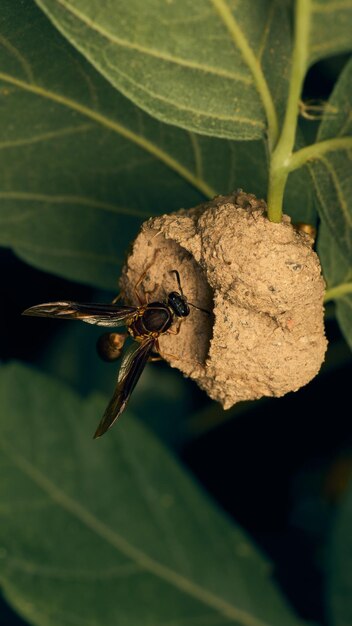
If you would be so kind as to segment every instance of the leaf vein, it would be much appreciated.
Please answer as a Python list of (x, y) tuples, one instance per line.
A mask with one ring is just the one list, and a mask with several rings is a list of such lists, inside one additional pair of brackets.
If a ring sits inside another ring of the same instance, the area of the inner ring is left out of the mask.
[(349, 227), (352, 228), (352, 217), (350, 214), (346, 200), (344, 196), (338, 176), (331, 162), (327, 158), (319, 157), (319, 161), (322, 162), (329, 173), (333, 184), (335, 188), (337, 196), (338, 197), (343, 215)]
[(263, 26), (262, 36), (259, 47), (257, 53), (257, 58), (260, 64), (266, 45), (267, 41), (270, 31), (271, 24), (277, 7), (277, 0), (272, 0), (270, 8), (267, 15), (267, 19)]
[(18, 61), (24, 72), (26, 77), (30, 83), (35, 83), (34, 76), (31, 66), (25, 58), (12, 43), (7, 40), (4, 36), (0, 34), (0, 45), (7, 49), (8, 52)]
[[(341, 44), (345, 40), (340, 38), (336, 38), (334, 39), (329, 39), (326, 41), (317, 43), (310, 46), (310, 55), (323, 52), (326, 52), (332, 49), (336, 55), (338, 50), (341, 50)], [(346, 38), (346, 42), (350, 45), (350, 41)]]
[(312, 2), (312, 11), (316, 13), (333, 13), (337, 11), (344, 10), (348, 10), (352, 9), (352, 2), (349, 0), (343, 0), (334, 3), (330, 1), (329, 3), (321, 4), (317, 2)]
[(57, 195), (37, 193), (13, 191), (7, 191), (3, 192), (0, 192), (0, 199), (16, 200), (23, 201), (30, 201), (53, 204), (64, 204), (83, 206), (108, 212), (118, 214), (138, 217), (142, 219), (149, 217), (149, 213), (140, 212), (135, 209), (126, 207), (119, 207), (115, 205), (93, 199), (89, 197), (70, 195)]
[(250, 70), (258, 93), (261, 99), (266, 115), (268, 127), (268, 133), (271, 145), (275, 145), (278, 133), (278, 125), (277, 114), (267, 82), (260, 64), (248, 42), (226, 0), (210, 0), (228, 32), (230, 33), (234, 46), (239, 49), (245, 62)]
[(78, 126), (72, 127), (67, 127), (56, 131), (52, 131), (45, 133), (39, 134), (31, 137), (5, 141), (0, 143), (0, 150), (3, 149), (16, 147), (26, 145), (30, 145), (41, 142), (50, 141), (51, 139), (60, 138), (69, 135), (87, 131), (88, 130), (94, 129), (94, 125), (86, 123), (88, 124), (82, 124)]
[(22, 241), (18, 239), (11, 240), (11, 245), (15, 251), (24, 250), (36, 253), (43, 254), (47, 257), (52, 256), (84, 259), (95, 262), (111, 264), (116, 270), (118, 263), (122, 264), (124, 261), (112, 256), (88, 252), (77, 251), (70, 249), (40, 246), (35, 244), (30, 244), (26, 241)]
[(142, 550), (134, 546), (115, 530), (110, 528), (107, 524), (101, 521), (81, 504), (74, 500), (57, 486), (28, 460), (15, 450), (11, 444), (3, 437), (0, 441), (0, 445), (4, 452), (23, 473), (38, 486), (55, 502), (98, 536), (138, 565), (146, 571), (215, 610), (226, 617), (246, 626), (265, 626), (264, 622), (251, 615), (246, 611), (239, 609), (215, 594), (207, 590), (170, 568), (155, 560)]
[(113, 65), (113, 70), (123, 76), (126, 81), (138, 88), (138, 90), (161, 102), (165, 103), (176, 110), (182, 111), (186, 111), (192, 114), (196, 117), (203, 117), (226, 122), (230, 121), (244, 124), (263, 129), (265, 124), (259, 120), (234, 113), (230, 115), (218, 114), (220, 113), (213, 114), (207, 110), (203, 110), (199, 108), (196, 109), (188, 104), (187, 107), (185, 104), (177, 103), (163, 95), (148, 88), (147, 85), (135, 80), (129, 75), (125, 73), (119, 68)]
[(215, 191), (204, 181), (200, 180), (178, 161), (162, 149), (144, 137), (139, 136), (135, 133), (121, 124), (109, 118), (97, 111), (92, 110), (81, 104), (54, 92), (47, 90), (41, 86), (29, 84), (21, 80), (0, 72), (0, 80), (15, 85), (20, 88), (45, 98), (49, 99), (78, 112), (82, 115), (91, 119), (97, 123), (110, 130), (119, 134), (137, 145), (144, 150), (148, 152), (186, 180), (206, 196), (211, 197), (215, 195)]
[[(352, 110), (350, 110), (346, 116), (346, 117), (343, 124), (340, 129), (337, 136), (342, 137), (350, 134), (350, 130), (349, 127), (352, 121)], [(351, 148), (352, 146), (352, 141), (351, 142)], [(352, 136), (351, 139), (352, 140)]]
[(79, 569), (75, 570), (71, 568), (49, 566), (23, 559), (11, 558), (7, 562), (7, 566), (11, 569), (20, 571), (28, 574), (31, 576), (35, 576), (55, 579), (60, 580), (88, 581), (111, 580), (122, 577), (129, 577), (139, 573), (142, 571), (140, 567), (133, 563), (128, 563), (118, 566), (112, 567), (100, 571), (94, 568), (94, 570), (84, 569)]
[(134, 50), (145, 55), (151, 56), (160, 60), (168, 62), (188, 68), (198, 70), (210, 74), (230, 79), (247, 84), (253, 84), (252, 79), (244, 74), (235, 73), (224, 69), (210, 66), (174, 56), (170, 54), (123, 39), (107, 31), (87, 16), (82, 13), (64, 0), (55, 0), (61, 7), (73, 15), (90, 29), (95, 31), (105, 39), (111, 42), (127, 49)]
[(199, 179), (204, 179), (203, 171), (202, 154), (197, 135), (194, 133), (189, 131), (188, 133), (191, 141), (194, 159), (195, 169), (196, 174)]

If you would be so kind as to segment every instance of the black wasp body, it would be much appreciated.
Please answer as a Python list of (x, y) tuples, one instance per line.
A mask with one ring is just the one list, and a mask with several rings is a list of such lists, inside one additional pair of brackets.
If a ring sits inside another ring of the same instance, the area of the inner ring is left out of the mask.
[(127, 325), (127, 329), (134, 339), (138, 341), (142, 341), (151, 337), (158, 338), (160, 334), (167, 332), (171, 327), (174, 321), (175, 317), (182, 318), (187, 317), (190, 312), (188, 304), (184, 296), (177, 292), (170, 292), (167, 302), (154, 302), (138, 308), (135, 315)]
[[(123, 354), (116, 387), (112, 398), (93, 437), (98, 437), (105, 433), (114, 423), (124, 410), (132, 392), (148, 360), (154, 358), (156, 353), (161, 354), (158, 340), (161, 334), (168, 333), (177, 334), (179, 330), (181, 321), (190, 314), (189, 305), (195, 308), (200, 308), (188, 302), (182, 291), (179, 274), (174, 269), (180, 292), (173, 291), (169, 293), (166, 301), (146, 303), (139, 306), (125, 306), (114, 303), (110, 304), (94, 303), (59, 302), (47, 303), (34, 306), (24, 311), (24, 315), (51, 317), (66, 319), (76, 319), (95, 325), (111, 327), (125, 326), (127, 332), (123, 334), (119, 333), (106, 333), (98, 343), (98, 347), (104, 359), (111, 361), (116, 360), (121, 354), (125, 339), (130, 335), (135, 341)], [(135, 288), (137, 299), (140, 299)]]

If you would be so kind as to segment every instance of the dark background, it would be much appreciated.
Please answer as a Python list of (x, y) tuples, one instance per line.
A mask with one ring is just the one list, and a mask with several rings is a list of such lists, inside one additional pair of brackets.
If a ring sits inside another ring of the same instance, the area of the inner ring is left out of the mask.
[[(282, 590), (300, 617), (326, 623), (325, 595), (327, 548), (336, 509), (346, 487), (352, 466), (352, 430), (343, 407), (350, 405), (350, 389), (352, 370), (351, 355), (334, 319), (334, 310), (332, 304), (327, 311), (326, 331), (330, 344), (326, 361), (319, 376), (304, 388), (281, 399), (245, 403), (225, 413), (201, 393), (192, 382), (180, 380), (186, 389), (188, 412), (196, 426), (191, 440), (180, 438), (175, 445), (177, 454), (218, 502), (225, 509), (242, 525), (273, 562), (275, 576)], [(23, 263), (7, 250), (0, 250), (0, 260), (2, 271), (1, 324), (1, 360), (20, 359), (40, 366), (46, 350), (63, 328), (51, 320), (24, 318), (19, 314), (27, 307), (45, 301), (65, 299), (88, 301), (97, 296), (93, 290), (36, 270)], [(305, 89), (305, 98), (327, 98), (339, 72), (345, 61), (345, 56), (316, 65), (308, 76)], [(0, 625), (21, 626), (25, 624), (0, 597)], [(314, 133), (314, 122), (304, 123), (310, 134)], [(88, 349), (95, 349), (87, 332)], [(164, 439), (169, 443), (173, 439), (165, 435)], [(163, 372), (168, 366), (158, 364)]]

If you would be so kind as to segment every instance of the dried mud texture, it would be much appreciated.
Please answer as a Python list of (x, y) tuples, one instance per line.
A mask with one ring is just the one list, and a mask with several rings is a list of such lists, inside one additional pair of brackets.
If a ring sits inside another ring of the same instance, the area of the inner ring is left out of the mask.
[(175, 269), (179, 271), (183, 291), (190, 302), (212, 312), (211, 316), (192, 308), (189, 316), (182, 321), (179, 335), (164, 334), (160, 338), (161, 353), (168, 362), (196, 381), (209, 395), (227, 408), (239, 401), (268, 396), (281, 396), (308, 383), (319, 371), (327, 346), (323, 324), (323, 296), (325, 287), (318, 257), (312, 249), (312, 241), (307, 234), (295, 230), (286, 216), (279, 225), (267, 220), (265, 202), (240, 190), (229, 196), (220, 196), (198, 207), (151, 219), (144, 223), (135, 241), (121, 278), (121, 286), (127, 301), (137, 303), (134, 287), (144, 271), (145, 275), (138, 288), (140, 297), (149, 301), (164, 300), (169, 292), (178, 290), (175, 275), (169, 272)]

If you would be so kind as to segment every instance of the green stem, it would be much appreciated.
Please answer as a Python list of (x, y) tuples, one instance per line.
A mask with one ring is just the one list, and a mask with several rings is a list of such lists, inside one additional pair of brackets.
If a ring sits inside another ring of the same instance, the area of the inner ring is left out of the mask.
[(326, 303), (333, 300), (337, 300), (345, 296), (345, 295), (352, 294), (352, 283), (342, 283), (338, 285), (329, 289), (325, 292), (324, 301)]
[(298, 106), (308, 63), (308, 48), (311, 7), (311, 0), (296, 0), (295, 15), (295, 30), (289, 91), (286, 112), (281, 135), (277, 145), (273, 152), (271, 161), (268, 196), (268, 218), (274, 222), (280, 222), (282, 218), (282, 210), (284, 191), (289, 171), (289, 165), (295, 141), (298, 112)]
[(288, 167), (289, 173), (307, 164), (308, 161), (318, 159), (326, 153), (338, 150), (348, 150), (352, 149), (352, 137), (344, 137), (338, 138), (330, 139), (313, 144), (299, 150), (292, 154)]

